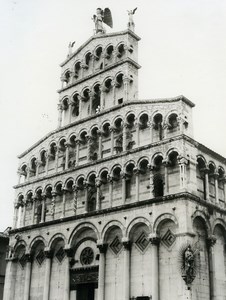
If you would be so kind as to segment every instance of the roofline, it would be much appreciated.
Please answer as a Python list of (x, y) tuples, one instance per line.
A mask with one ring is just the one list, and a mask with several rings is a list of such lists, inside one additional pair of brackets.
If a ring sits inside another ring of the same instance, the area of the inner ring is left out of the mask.
[[(148, 104), (157, 103), (162, 103), (173, 102), (182, 101), (184, 102), (191, 107), (195, 107), (195, 104), (188, 99), (182, 95), (179, 96), (171, 98), (150, 99), (133, 100), (127, 101), (119, 105), (114, 106), (99, 113), (98, 116), (100, 116), (116, 110), (121, 108), (125, 106), (133, 105)], [(74, 122), (66, 125), (62, 127), (56, 129), (50, 132), (22, 153), (17, 156), (20, 159), (48, 138), (52, 135), (74, 126), (78, 124), (83, 123), (89, 120), (96, 118), (97, 115), (93, 115)]]
[(98, 39), (105, 37), (110, 37), (114, 36), (127, 34), (127, 33), (131, 35), (138, 41), (141, 39), (139, 36), (129, 29), (126, 30), (112, 33), (103, 34), (99, 35), (94, 35), (92, 36), (85, 42), (74, 52), (60, 64), (60, 67), (62, 67), (68, 62), (75, 56), (87, 45), (93, 40)]

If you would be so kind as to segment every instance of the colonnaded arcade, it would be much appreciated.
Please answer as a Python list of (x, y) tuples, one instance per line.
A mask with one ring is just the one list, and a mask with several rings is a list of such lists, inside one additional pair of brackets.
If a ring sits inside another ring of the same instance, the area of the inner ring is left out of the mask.
[(58, 300), (149, 300), (208, 300), (226, 300), (226, 255), (225, 251), (226, 213), (226, 183), (225, 179), (226, 159), (193, 139), (192, 116), (193, 103), (183, 96), (166, 99), (143, 100), (138, 98), (138, 48), (139, 36), (135, 34), (133, 17), (135, 10), (129, 12), (128, 28), (123, 31), (107, 34), (102, 23), (112, 26), (110, 9), (98, 9), (94, 17), (95, 33), (75, 51), (71, 42), (68, 55), (61, 65), (62, 70), (60, 94), (58, 128), (44, 137), (19, 156), (18, 183), (15, 187), (16, 192), (13, 228), (10, 233), (10, 249), (8, 253), (4, 300)]

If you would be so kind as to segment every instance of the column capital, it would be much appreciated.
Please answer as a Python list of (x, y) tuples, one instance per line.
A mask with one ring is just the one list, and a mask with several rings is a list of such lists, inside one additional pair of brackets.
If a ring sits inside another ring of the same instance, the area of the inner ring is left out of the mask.
[(122, 243), (125, 250), (130, 250), (131, 248), (131, 243), (129, 239), (124, 237), (123, 239), (122, 237)]
[(148, 164), (148, 167), (149, 171), (154, 171), (156, 168), (154, 165), (150, 164)]
[(53, 256), (53, 250), (48, 247), (44, 248), (44, 253), (46, 258), (52, 258)]
[(73, 249), (69, 246), (71, 245), (65, 245), (64, 250), (67, 256), (68, 257), (72, 257), (73, 255)]
[(98, 178), (96, 178), (95, 181), (95, 185), (96, 187), (100, 187), (102, 185), (102, 181)]
[(98, 248), (100, 253), (106, 253), (108, 245), (107, 243), (103, 243), (103, 242), (104, 241), (100, 240), (98, 241), (97, 242), (97, 248)]
[(208, 167), (203, 167), (205, 168), (201, 168), (200, 171), (206, 174), (208, 174), (210, 171)]
[(138, 167), (134, 167), (133, 170), (133, 172), (136, 176), (140, 174), (140, 169)]
[(211, 248), (212, 247), (215, 245), (217, 239), (216, 238), (214, 235), (210, 235), (212, 236), (208, 236), (206, 240), (207, 244), (207, 247)]
[(109, 174), (107, 174), (107, 181), (111, 183), (113, 182), (113, 176)]
[(160, 241), (160, 237), (157, 236), (157, 234), (153, 233), (149, 235), (149, 240), (152, 245), (159, 245)]
[(183, 164), (188, 165), (189, 164), (189, 160), (183, 156), (179, 155), (177, 158), (179, 164)]
[(32, 257), (31, 253), (27, 252), (26, 254), (25, 252), (25, 256), (26, 262), (32, 262)]
[(166, 159), (163, 159), (162, 164), (166, 167), (170, 166), (170, 161)]

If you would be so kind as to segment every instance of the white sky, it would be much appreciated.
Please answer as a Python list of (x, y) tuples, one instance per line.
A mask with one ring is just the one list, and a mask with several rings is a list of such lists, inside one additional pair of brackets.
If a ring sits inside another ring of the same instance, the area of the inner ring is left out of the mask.
[(138, 7), (135, 16), (136, 32), (142, 39), (139, 45), (139, 62), (142, 67), (139, 74), (139, 98), (152, 98), (171, 97), (183, 94), (197, 105), (193, 110), (195, 139), (226, 157), (226, 139), (225, 135), (226, 123), (226, 0), (126, 0), (121, 1), (105, 0), (0, 0), (0, 92), (1, 116), (0, 120), (1, 132), (1, 150), (0, 163), (1, 167), (0, 184), (0, 231), (12, 225), (14, 193), (12, 186), (17, 183), (17, 171), (18, 163), (17, 156), (48, 132), (56, 128), (58, 95), (56, 90), (60, 88), (60, 69), (59, 65), (66, 57), (69, 41), (76, 41), (75, 48), (77, 48), (93, 34), (93, 23), (91, 19), (97, 7), (109, 7), (112, 12), (115, 31), (125, 30), (128, 18), (126, 10)]

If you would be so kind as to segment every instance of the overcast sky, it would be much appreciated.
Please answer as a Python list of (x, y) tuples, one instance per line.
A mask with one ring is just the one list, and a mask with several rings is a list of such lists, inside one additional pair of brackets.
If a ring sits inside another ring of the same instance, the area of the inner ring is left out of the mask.
[(109, 7), (112, 11), (114, 26), (113, 30), (107, 28), (108, 32), (124, 30), (127, 25), (127, 9), (138, 7), (135, 16), (136, 32), (141, 38), (139, 45), (139, 62), (142, 67), (139, 73), (139, 95), (140, 99), (149, 98), (173, 97), (182, 94), (196, 104), (193, 113), (195, 139), (222, 155), (226, 157), (226, 0), (142, 0), (138, 1), (128, 0), (119, 1), (95, 0), (1, 0), (0, 5), (0, 39), (1, 43), (0, 52), (0, 90), (1, 116), (0, 120), (1, 130), (0, 221), (0, 231), (12, 225), (14, 193), (12, 186), (17, 183), (17, 173), (18, 161), (17, 156), (48, 132), (56, 128), (57, 124), (57, 111), (58, 95), (56, 90), (60, 88), (60, 69), (59, 64), (66, 58), (69, 41), (76, 41), (75, 48), (77, 48), (93, 34), (93, 23), (91, 19), (97, 7)]

